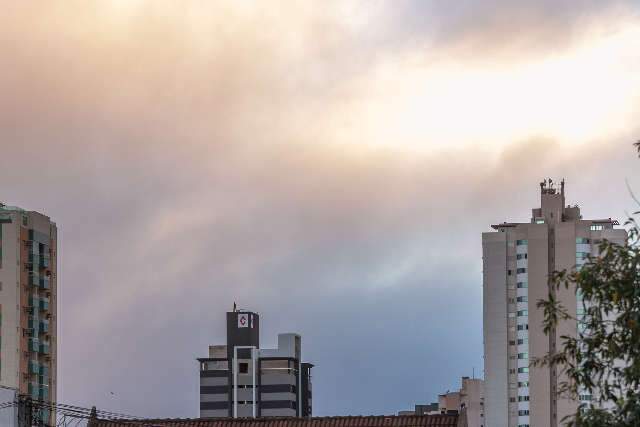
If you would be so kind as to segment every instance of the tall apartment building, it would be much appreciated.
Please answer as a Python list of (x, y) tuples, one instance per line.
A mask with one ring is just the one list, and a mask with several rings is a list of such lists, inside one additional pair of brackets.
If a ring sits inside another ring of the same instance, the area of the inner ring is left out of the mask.
[[(557, 191), (551, 179), (540, 184), (541, 207), (533, 209), (530, 223), (503, 223), (491, 226), (495, 231), (482, 234), (483, 258), (483, 311), (485, 382), (485, 425), (492, 427), (556, 427), (565, 416), (575, 413), (580, 402), (557, 396), (558, 385), (564, 380), (560, 371), (546, 367), (539, 368), (530, 367), (530, 361), (560, 347), (562, 335), (577, 336), (577, 321), (565, 321), (547, 336), (542, 329), (543, 311), (536, 307), (537, 300), (548, 298), (549, 275), (554, 271), (578, 268), (585, 262), (588, 255), (598, 256), (598, 244), (604, 239), (623, 244), (628, 234), (622, 229), (614, 229), (618, 222), (611, 219), (583, 219), (578, 206), (565, 205), (564, 180)], [(557, 298), (575, 318), (583, 306), (574, 289), (562, 289), (555, 291)], [(588, 402), (591, 396), (581, 395), (581, 400)]]
[[(57, 365), (57, 261), (57, 228), (50, 218), (40, 213), (0, 204), (0, 385), (16, 389), (22, 394), (29, 394), (35, 400), (56, 401)], [(43, 421), (54, 415), (45, 413)]]
[(199, 358), (200, 368), (200, 417), (206, 418), (217, 417), (310, 417), (312, 413), (311, 374), (312, 363), (302, 363), (301, 354), (301, 335), (290, 333), (278, 334), (278, 349), (261, 349), (259, 342), (259, 314), (247, 311), (237, 311), (227, 312), (227, 345), (209, 346), (209, 358)]

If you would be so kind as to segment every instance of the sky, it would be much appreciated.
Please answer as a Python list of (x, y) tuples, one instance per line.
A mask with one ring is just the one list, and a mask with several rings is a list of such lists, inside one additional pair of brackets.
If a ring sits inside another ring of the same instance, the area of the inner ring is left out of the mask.
[(539, 182), (546, 177), (567, 179), (567, 202), (580, 205), (585, 218), (624, 218), (634, 207), (626, 185), (640, 190), (640, 163), (631, 144), (640, 138), (640, 4), (636, 1), (502, 0), (474, 1), (256, 1), (70, 0), (63, 2), (7, 1), (0, 18), (0, 201), (48, 214), (59, 226), (60, 402), (149, 417), (196, 417), (198, 413), (198, 357), (206, 357), (208, 345), (225, 343), (225, 312), (237, 305), (261, 313), (261, 346), (275, 348), (277, 332), (300, 332), (305, 360), (314, 363), (314, 411), (316, 415), (390, 414), (437, 398), (437, 394), (460, 387), (460, 376), (482, 376), (482, 279), (481, 234), (500, 221), (530, 221), (530, 209), (539, 206)]

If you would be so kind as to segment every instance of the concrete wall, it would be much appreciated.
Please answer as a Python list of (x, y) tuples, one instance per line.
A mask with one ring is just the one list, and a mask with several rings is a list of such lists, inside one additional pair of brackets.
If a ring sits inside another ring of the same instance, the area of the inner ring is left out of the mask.
[(506, 260), (506, 233), (483, 233), (482, 237), (483, 253), (483, 318), (485, 389), (485, 414), (486, 426), (497, 427), (507, 427), (508, 399), (508, 366), (507, 343), (507, 304), (506, 279), (507, 275)]
[(12, 217), (12, 224), (0, 224), (2, 228), (2, 268), (0, 268), (0, 282), (2, 282), (2, 289), (0, 293), (0, 304), (2, 313), (0, 358), (2, 362), (0, 370), (0, 385), (15, 388), (20, 388), (19, 368), (20, 356), (20, 311), (15, 307), (20, 305), (20, 265), (21, 261), (20, 250), (20, 231), (22, 219), (22, 215), (16, 211), (4, 215)]
[[(529, 362), (544, 356), (549, 352), (549, 337), (543, 332), (542, 325), (544, 317), (543, 311), (535, 307), (539, 300), (548, 298), (549, 253), (549, 227), (545, 224), (530, 224), (522, 226), (527, 229), (528, 249), (528, 284)], [(550, 425), (550, 409), (551, 389), (549, 368), (543, 367), (530, 367), (529, 374), (529, 397), (530, 425), (544, 427)]]
[(460, 391), (460, 405), (466, 409), (467, 427), (478, 427), (485, 426), (484, 411), (484, 380), (479, 379), (462, 378), (462, 387)]

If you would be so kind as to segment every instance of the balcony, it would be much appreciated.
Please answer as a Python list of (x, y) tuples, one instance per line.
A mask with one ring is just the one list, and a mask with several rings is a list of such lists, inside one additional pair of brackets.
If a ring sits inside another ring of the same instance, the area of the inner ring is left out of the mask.
[(32, 352), (37, 352), (39, 351), (41, 346), (40, 347), (39, 340), (36, 338), (29, 338), (28, 345), (28, 350)]
[(47, 381), (48, 383), (49, 367), (47, 366), (42, 364), (41, 363), (39, 367), (40, 369), (39, 373), (42, 377), (43, 376), (47, 377)]
[(32, 360), (30, 360), (29, 363), (29, 373), (32, 374), (40, 374), (41, 367), (38, 361)]
[(36, 316), (30, 316), (28, 319), (28, 328), (31, 329), (39, 329), (39, 321), (40, 319)]
[(51, 289), (50, 288), (50, 278), (47, 276), (43, 277), (41, 277), (39, 281), (39, 285), (40, 289), (47, 290)]
[(31, 286), (37, 287), (39, 286), (42, 279), (40, 277), (37, 272), (35, 272), (31, 271), (30, 273), (29, 271), (28, 281), (28, 285)]
[(39, 261), (39, 266), (41, 269), (44, 268), (49, 268), (50, 266), (50, 257), (47, 255), (43, 256), (40, 256)]
[(40, 388), (38, 384), (36, 383), (29, 383), (28, 386), (28, 394), (34, 399), (39, 399), (40, 392)]
[(44, 342), (39, 345), (39, 351), (41, 354), (48, 355), (50, 354), (50, 347), (48, 342)]
[(42, 333), (48, 333), (49, 331), (49, 322), (45, 320), (43, 320), (39, 322), (39, 332)]
[(39, 309), (42, 311), (48, 311), (49, 309), (49, 299), (45, 297), (43, 298), (41, 298), (39, 302)]
[(48, 386), (44, 386), (39, 388), (39, 394), (38, 396), (40, 400), (48, 400), (49, 396), (49, 390)]
[(39, 297), (29, 296), (28, 301), (28, 307), (33, 308), (39, 306)]
[(45, 245), (49, 245), (51, 240), (49, 235), (35, 230), (34, 229), (30, 229), (28, 233), (28, 238), (30, 241), (34, 241)]

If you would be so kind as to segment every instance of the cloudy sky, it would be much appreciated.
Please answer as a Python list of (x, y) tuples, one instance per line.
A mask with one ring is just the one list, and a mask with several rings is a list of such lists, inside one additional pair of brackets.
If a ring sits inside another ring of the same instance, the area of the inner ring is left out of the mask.
[(482, 373), (481, 233), (500, 220), (527, 221), (538, 200), (538, 182), (547, 176), (567, 179), (568, 202), (581, 205), (585, 217), (622, 217), (633, 207), (624, 182), (640, 190), (640, 165), (630, 144), (640, 137), (640, 3), (590, 0), (489, 1), (252, 1), (69, 0), (62, 2), (4, 2), (0, 21), (0, 201), (47, 213), (60, 228), (60, 317), (61, 401), (153, 417), (193, 417), (198, 415), (198, 357), (207, 356), (207, 345), (225, 342), (224, 314), (234, 303), (261, 313), (262, 346), (275, 346), (277, 332), (301, 332), (304, 357), (314, 364), (314, 409), (316, 414), (387, 414), (435, 399), (438, 393), (457, 387), (462, 376)]

